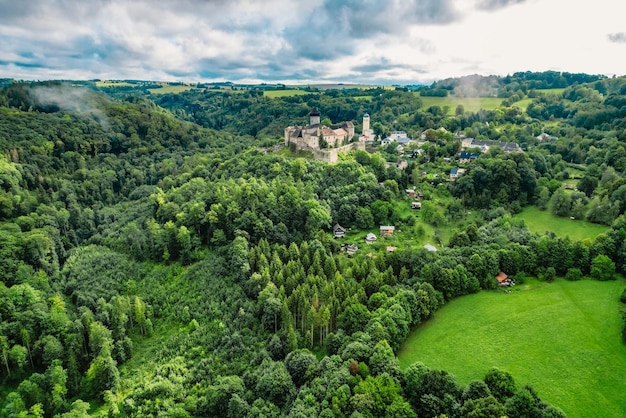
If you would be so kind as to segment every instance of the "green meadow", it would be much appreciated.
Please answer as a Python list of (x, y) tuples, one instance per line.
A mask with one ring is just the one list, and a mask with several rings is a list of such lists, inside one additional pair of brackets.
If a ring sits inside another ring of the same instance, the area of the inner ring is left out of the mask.
[(485, 291), (453, 300), (437, 311), (434, 317), (413, 331), (398, 352), (401, 367), (405, 368), (419, 360), (431, 368), (445, 370), (455, 375), (464, 386), (474, 379), (480, 379), (494, 366), (512, 373), (518, 387), (529, 384), (535, 388), (544, 400), (561, 408), (570, 417), (626, 417), (626, 346), (621, 339), (621, 320), (619, 296), (626, 282), (621, 278), (615, 281), (603, 282), (588, 280), (572, 282), (559, 279), (552, 283), (545, 283), (530, 279), (524, 284), (516, 286), (508, 293), (501, 291)]
[(565, 90), (565, 88), (553, 88), (549, 89), (541, 89), (537, 90), (538, 92), (546, 94), (561, 95)]
[(151, 94), (177, 94), (181, 92), (197, 88), (195, 86), (183, 85), (171, 85), (165, 84), (160, 88), (154, 88), (148, 89)]
[(609, 226), (591, 223), (583, 220), (575, 220), (555, 216), (547, 210), (543, 211), (534, 206), (527, 206), (521, 213), (514, 215), (514, 218), (523, 219), (529, 230), (534, 233), (544, 234), (548, 231), (554, 232), (557, 236), (564, 237), (569, 236), (572, 241), (580, 241), (586, 239), (593, 239), (599, 235), (608, 232), (610, 228)]
[(96, 81), (96, 86), (105, 88), (108, 87), (117, 87), (131, 86), (135, 85), (125, 81)]
[(311, 92), (303, 90), (287, 89), (283, 90), (265, 90), (263, 94), (267, 97), (273, 98), (280, 97), (287, 97), (301, 95), (312, 94), (316, 94)]
[(438, 106), (442, 108), (447, 105), (448, 109), (448, 114), (454, 115), (455, 112), (458, 105), (463, 105), (465, 111), (473, 112), (477, 112), (482, 109), (487, 110), (493, 110), (500, 106), (504, 99), (492, 97), (477, 97), (473, 98), (469, 97), (456, 97), (452, 96), (444, 97), (419, 96), (423, 103), (421, 108), (426, 109), (432, 106)]
[[(501, 106), (505, 98), (489, 97), (457, 97), (453, 96), (443, 97), (439, 97), (419, 96), (423, 104), (423, 108), (426, 109), (431, 106), (438, 106), (442, 107), (447, 106), (449, 115), (453, 115), (458, 105), (463, 105), (465, 111), (476, 112), (480, 110), (493, 110)], [(517, 107), (525, 111), (530, 103), (536, 99), (530, 98), (525, 98), (512, 104), (513, 107)], [(561, 94), (566, 89), (545, 89), (537, 91), (547, 94)]]

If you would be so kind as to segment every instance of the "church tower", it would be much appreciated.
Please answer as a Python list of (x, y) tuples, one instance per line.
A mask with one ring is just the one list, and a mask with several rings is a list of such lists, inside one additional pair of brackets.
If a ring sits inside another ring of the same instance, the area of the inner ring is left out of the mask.
[(313, 108), (310, 113), (310, 125), (319, 125), (320, 123), (320, 113), (318, 109), (317, 108)]
[(370, 118), (369, 114), (365, 113), (363, 117), (363, 125), (362, 130), (363, 134), (367, 133), (370, 129)]

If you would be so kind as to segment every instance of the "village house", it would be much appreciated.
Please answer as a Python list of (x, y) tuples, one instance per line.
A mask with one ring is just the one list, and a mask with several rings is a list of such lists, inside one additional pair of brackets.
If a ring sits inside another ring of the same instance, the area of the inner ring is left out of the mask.
[(501, 271), (500, 271), (496, 277), (496, 278), (498, 282), (498, 286), (514, 286), (515, 282), (505, 273)]
[(421, 209), (422, 203), (417, 201), (415, 201), (411, 203), (411, 209), (415, 209), (417, 210)]
[(365, 238), (365, 243), (368, 244), (373, 244), (377, 239), (376, 235), (372, 233), (368, 233)]
[(381, 235), (384, 236), (391, 236), (393, 235), (395, 230), (395, 226), (383, 226), (381, 225), (379, 229)]
[(459, 155), (459, 163), (468, 163), (472, 161), (473, 161), (479, 157), (479, 153), (471, 153), (466, 151), (462, 151)]
[(517, 152), (523, 152), (519, 144), (515, 143), (502, 141), (484, 140), (478, 140), (474, 138), (464, 138), (461, 143), (461, 149), (475, 148), (479, 148), (483, 154), (484, 153), (487, 152), (490, 148), (495, 146), (499, 147), (502, 151), (506, 153)]
[(557, 140), (558, 138), (558, 137), (551, 135), (548, 134), (544, 132), (541, 133), (541, 134), (536, 137), (536, 139), (540, 142), (546, 141), (550, 141)]
[(450, 175), (450, 181), (455, 181), (458, 176), (459, 176), (465, 172), (465, 169), (455, 167), (451, 169), (450, 172), (449, 177)]
[(346, 230), (346, 229), (342, 227), (338, 224), (335, 224), (334, 228), (333, 226), (333, 234), (334, 238), (342, 238), (345, 236)]
[(358, 250), (358, 246), (355, 244), (342, 244), (341, 249), (346, 252), (346, 254), (350, 255), (354, 255)]

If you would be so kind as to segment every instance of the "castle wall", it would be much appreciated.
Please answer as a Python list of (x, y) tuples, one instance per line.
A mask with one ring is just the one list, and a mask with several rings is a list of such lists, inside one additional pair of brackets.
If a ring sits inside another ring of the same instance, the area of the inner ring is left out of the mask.
[(324, 150), (318, 149), (312, 149), (306, 150), (312, 152), (314, 156), (317, 160), (329, 163), (335, 163), (338, 161), (338, 157), (339, 153), (348, 152), (354, 150), (365, 150), (365, 144), (361, 142), (355, 142), (344, 146), (336, 148)]

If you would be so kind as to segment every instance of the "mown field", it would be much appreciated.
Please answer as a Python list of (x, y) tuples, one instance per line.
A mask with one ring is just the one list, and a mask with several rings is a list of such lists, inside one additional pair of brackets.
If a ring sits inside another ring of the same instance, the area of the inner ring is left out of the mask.
[(263, 92), (264, 96), (272, 98), (281, 97), (287, 97), (301, 95), (312, 94), (316, 94), (314, 93), (302, 90), (288, 89), (284, 89), (286, 90), (266, 90)]
[(472, 112), (476, 112), (482, 109), (487, 110), (493, 110), (500, 106), (504, 99), (492, 97), (485, 98), (481, 97), (472, 98), (468, 97), (455, 97), (451, 96), (445, 97), (441, 97), (419, 96), (423, 103), (422, 108), (426, 109), (432, 106), (438, 106), (442, 108), (447, 105), (448, 109), (448, 114), (454, 115), (455, 112), (458, 105), (463, 105), (465, 111)]
[(586, 239), (593, 239), (599, 235), (608, 231), (610, 228), (605, 225), (596, 224), (581, 220), (575, 220), (555, 216), (547, 210), (543, 211), (534, 206), (527, 206), (521, 213), (514, 215), (514, 218), (523, 219), (530, 232), (543, 234), (547, 231), (554, 232), (557, 236), (564, 237), (568, 236), (574, 241), (580, 241)]
[(96, 81), (95, 83), (97, 87), (117, 87), (132, 86), (135, 84), (128, 83), (130, 82), (120, 81)]
[(176, 94), (185, 91), (197, 88), (195, 86), (183, 85), (169, 85), (165, 84), (160, 88), (156, 88), (148, 89), (151, 94), (167, 94), (169, 93)]
[[(476, 112), (480, 110), (492, 110), (501, 106), (504, 99), (495, 97), (456, 97), (452, 96), (444, 97), (419, 96), (423, 103), (423, 108), (425, 109), (431, 106), (438, 106), (442, 107), (447, 106), (449, 115), (454, 115), (458, 105), (463, 105), (465, 111)], [(512, 105), (518, 107), (525, 112), (529, 104), (535, 99), (529, 98), (525, 98), (514, 103)], [(565, 89), (561, 88), (543, 89), (536, 91), (546, 94), (554, 94), (558, 95), (562, 94)]]
[(546, 94), (548, 94), (561, 95), (565, 90), (565, 88), (553, 88), (551, 89), (540, 89), (536, 91)]
[(453, 300), (436, 313), (435, 317), (413, 331), (401, 348), (398, 355), (402, 369), (419, 360), (432, 368), (445, 370), (455, 375), (462, 384), (481, 378), (494, 366), (512, 373), (518, 387), (529, 384), (535, 388), (543, 399), (562, 408), (569, 417), (626, 417), (626, 380), (623, 375), (626, 368), (626, 345), (621, 342), (621, 324), (619, 296), (626, 282), (621, 278), (615, 281), (603, 282), (587, 280), (570, 282), (560, 279), (548, 284), (531, 279), (508, 293), (500, 291), (486, 291)]

